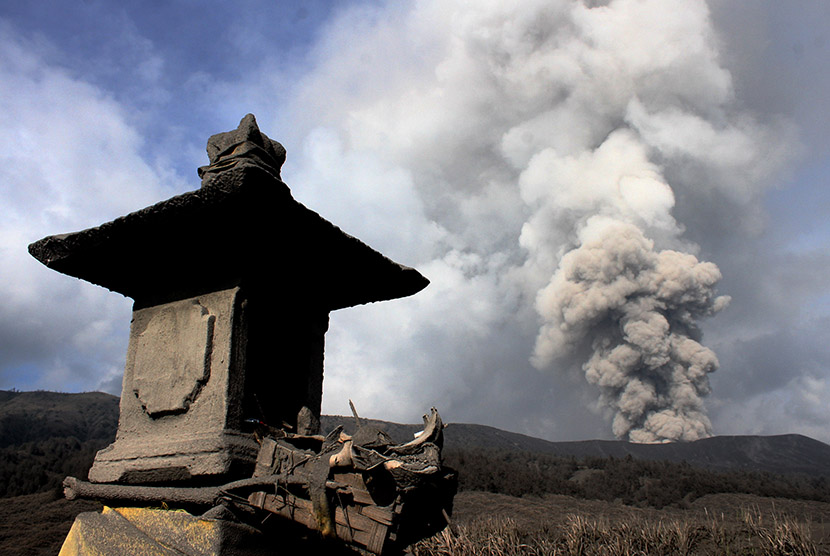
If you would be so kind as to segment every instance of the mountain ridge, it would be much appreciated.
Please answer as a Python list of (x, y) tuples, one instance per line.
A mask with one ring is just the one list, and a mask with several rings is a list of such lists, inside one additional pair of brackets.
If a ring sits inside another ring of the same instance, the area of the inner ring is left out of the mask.
[[(783, 474), (799, 474), (830, 477), (830, 445), (800, 434), (787, 434), (767, 436), (749, 435), (716, 436), (687, 443), (639, 444), (612, 440), (550, 441), (485, 425), (466, 423), (448, 423), (445, 429), (445, 449), (530, 452), (572, 458), (620, 458), (631, 457), (644, 460), (680, 462), (715, 471), (747, 470)], [(118, 419), (118, 397), (100, 392), (74, 393), (0, 391), (0, 449), (5, 454), (14, 454), (19, 461), (22, 446), (43, 445), (63, 439), (77, 439), (88, 451), (105, 447), (114, 437)], [(423, 426), (361, 418), (361, 424), (381, 428), (398, 442), (409, 441)], [(327, 432), (342, 424), (347, 432), (354, 432), (355, 417), (326, 415), (321, 418), (323, 431)]]
[[(445, 429), (445, 448), (458, 450), (469, 449), (510, 450), (539, 453), (565, 457), (623, 458), (629, 456), (639, 459), (658, 461), (685, 462), (690, 465), (717, 471), (746, 470), (783, 474), (803, 474), (815, 476), (830, 476), (830, 445), (800, 434), (764, 435), (733, 435), (715, 436), (695, 441), (654, 444), (639, 444), (615, 440), (550, 441), (485, 425), (458, 423), (448, 423)], [(411, 439), (413, 434), (421, 429), (421, 425), (405, 425), (370, 419), (361, 419), (369, 424), (384, 429), (398, 442)], [(354, 418), (345, 416), (322, 416), (323, 430), (329, 430), (342, 423), (347, 433), (354, 430)]]

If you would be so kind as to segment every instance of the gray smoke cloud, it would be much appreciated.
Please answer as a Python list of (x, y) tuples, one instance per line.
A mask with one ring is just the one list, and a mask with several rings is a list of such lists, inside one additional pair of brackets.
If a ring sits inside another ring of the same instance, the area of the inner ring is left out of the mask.
[[(639, 442), (693, 440), (713, 433), (703, 401), (709, 390), (708, 375), (719, 367), (715, 354), (702, 344), (699, 320), (720, 312), (729, 299), (714, 293), (721, 274), (715, 264), (698, 260), (701, 249), (686, 232), (704, 237), (706, 231), (676, 219), (677, 199), (683, 199), (683, 214), (706, 213), (713, 204), (733, 207), (742, 215), (726, 228), (751, 230), (760, 224), (761, 197), (786, 159), (791, 134), (785, 126), (760, 122), (736, 107), (732, 79), (722, 62), (705, 2), (616, 0), (596, 5), (572, 0), (470, 3), (421, 1), (406, 9), (350, 10), (333, 23), (317, 52), (317, 69), (298, 88), (296, 112), (315, 111), (317, 128), (294, 127), (306, 142), (297, 196), (372, 245), (421, 269), (433, 282), (423, 294), (394, 306), (333, 317), (325, 398), (344, 398), (364, 368), (380, 376), (371, 390), (393, 392), (413, 376), (442, 385), (437, 401), (455, 408), (473, 384), (479, 393), (501, 382), (492, 366), (501, 344), (533, 346), (525, 356), (538, 369), (568, 376), (581, 369), (590, 386), (599, 389), (599, 404), (611, 413), (614, 435)], [(346, 195), (326, 168), (349, 169), (359, 189)], [(392, 217), (369, 225), (359, 216), (380, 199)], [(354, 348), (374, 335), (399, 348), (362, 353)], [(374, 412), (372, 394), (360, 403)]]
[(711, 426), (701, 399), (710, 391), (707, 375), (718, 368), (718, 360), (712, 351), (700, 344), (701, 334), (697, 322), (699, 318), (712, 315), (727, 305), (729, 297), (715, 295), (714, 288), (721, 276), (715, 264), (698, 261), (695, 256), (671, 250), (656, 251), (652, 242), (634, 225), (612, 222), (595, 223), (584, 231), (582, 244), (564, 256), (549, 285), (541, 291), (537, 300), (537, 309), (546, 321), (538, 335), (533, 364), (544, 368), (556, 354), (571, 352), (577, 344), (589, 342), (593, 354), (582, 367), (588, 382), (600, 388), (602, 403), (613, 411), (613, 431), (616, 436), (636, 442), (687, 441), (711, 436)]

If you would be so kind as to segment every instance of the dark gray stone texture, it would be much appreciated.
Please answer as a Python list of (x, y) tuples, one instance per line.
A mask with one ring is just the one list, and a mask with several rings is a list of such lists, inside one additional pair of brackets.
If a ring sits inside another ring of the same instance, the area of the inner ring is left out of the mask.
[(203, 181), (203, 187), (208, 184), (214, 177), (231, 168), (246, 166), (256, 166), (269, 172), (279, 179), (281, 167), (286, 158), (286, 151), (280, 143), (272, 140), (259, 130), (255, 118), (252, 114), (248, 114), (242, 120), (236, 130), (220, 133), (210, 137), (206, 148), (210, 162), (209, 166), (199, 168), (198, 173)]
[(89, 473), (89, 479), (94, 482), (152, 483), (190, 480), (194, 477), (224, 477), (252, 466), (259, 446), (250, 436), (241, 432), (246, 377), (244, 298), (238, 287), (187, 299), (134, 310), (121, 395), (119, 426), (115, 443), (99, 452)]
[(30, 253), (49, 268), (102, 286), (134, 299), (140, 307), (243, 284), (263, 284), (276, 295), (305, 297), (307, 303), (326, 311), (411, 295), (426, 287), (428, 281), (414, 269), (397, 264), (341, 230), (293, 199), (286, 185), (258, 166), (233, 167), (215, 177), (208, 186), (172, 198), (93, 228), (74, 233), (46, 237), (28, 246)]

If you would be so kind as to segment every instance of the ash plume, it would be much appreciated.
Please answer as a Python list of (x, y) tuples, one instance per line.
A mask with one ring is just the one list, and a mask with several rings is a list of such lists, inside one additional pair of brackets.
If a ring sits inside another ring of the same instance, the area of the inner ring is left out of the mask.
[[(798, 126), (808, 123), (812, 163), (784, 207), (802, 206), (820, 186), (801, 181), (820, 178), (825, 88), (825, 2), (793, 10), (786, 3), (709, 0), (357, 0), (327, 5), (324, 22), (312, 16), (293, 28), (305, 38), (297, 44), (271, 25), (278, 8), (258, 11), (257, 25), (213, 11), (205, 23), (246, 31), (229, 33), (214, 64), (186, 63), (211, 59), (200, 44), (157, 42), (128, 14), (113, 15), (77, 48), (69, 35), (20, 26), (24, 19), (0, 17), (1, 133), (3, 142), (0, 288), (7, 294), (0, 309), (0, 378), (9, 387), (119, 392), (131, 305), (99, 288), (66, 280), (29, 257), (25, 245), (52, 232), (83, 229), (193, 188), (194, 168), (204, 163), (204, 138), (254, 111), (263, 130), (286, 146), (285, 180), (297, 200), (394, 260), (416, 268), (431, 280), (430, 287), (410, 299), (334, 312), (326, 341), (325, 412), (350, 415), (349, 398), (368, 416), (413, 423), (433, 404), (451, 421), (476, 422), (559, 441), (609, 436), (612, 419), (620, 436), (648, 440), (688, 438), (710, 431), (703, 402), (711, 399), (710, 416), (719, 432), (782, 431), (795, 421), (826, 438), (828, 379), (817, 370), (829, 368), (823, 307), (828, 257), (820, 248), (821, 227), (784, 225), (800, 211), (786, 212), (779, 227), (766, 213), (783, 198), (767, 195), (773, 187), (786, 186), (799, 155)], [(714, 292), (718, 271), (722, 269), (724, 293), (740, 292), (729, 311), (706, 320), (725, 304)], [(113, 73), (112, 55), (136, 61)], [(817, 202), (809, 218), (824, 217)]]
[[(721, 275), (715, 264), (697, 259), (715, 223), (725, 233), (743, 231), (761, 220), (763, 194), (787, 159), (788, 129), (759, 121), (736, 105), (732, 77), (720, 59), (718, 42), (705, 2), (677, 0), (523, 0), (509, 3), (424, 0), (400, 9), (393, 3), (342, 14), (318, 52), (318, 70), (300, 87), (300, 104), (324, 122), (307, 134), (305, 171), (298, 179), (321, 213), (383, 251), (421, 269), (433, 281), (429, 289), (406, 304), (405, 326), (392, 325), (371, 308), (345, 315), (329, 354), (328, 398), (343, 398), (364, 368), (385, 369), (360, 404), (372, 411), (372, 392), (401, 390), (408, 397), (418, 388), (403, 388), (410, 376), (443, 386), (417, 395), (440, 397), (441, 405), (478, 421), (502, 415), (520, 430), (541, 422), (535, 434), (569, 436), (580, 426), (563, 406), (573, 407), (579, 395), (562, 394), (566, 376), (582, 370), (590, 390), (598, 389), (600, 405), (610, 411), (616, 436), (646, 442), (701, 438), (712, 433), (703, 402), (718, 358), (702, 343), (700, 319), (716, 314), (728, 301), (714, 292)], [(383, 190), (382, 222), (366, 222), (365, 199), (375, 199)], [(326, 168), (344, 169), (363, 189), (346, 197), (336, 174)], [(389, 348), (360, 352), (360, 336), (386, 338)], [(723, 221), (726, 208), (742, 217)]]
[(580, 343), (589, 342), (592, 354), (583, 367), (587, 381), (599, 387), (603, 404), (614, 411), (613, 430), (615, 436), (637, 442), (655, 442), (675, 440), (694, 440), (712, 435), (701, 397), (709, 393), (708, 374), (718, 369), (715, 353), (700, 344), (699, 318), (716, 313), (728, 303), (728, 296), (715, 296), (714, 287), (721, 278), (718, 268), (712, 263), (698, 261), (695, 256), (671, 250), (656, 251), (652, 242), (635, 226), (619, 222), (606, 222), (589, 231), (582, 245), (564, 255), (549, 285), (541, 291), (537, 300), (537, 309), (546, 320), (537, 339), (534, 363), (543, 367), (555, 354), (567, 351)]

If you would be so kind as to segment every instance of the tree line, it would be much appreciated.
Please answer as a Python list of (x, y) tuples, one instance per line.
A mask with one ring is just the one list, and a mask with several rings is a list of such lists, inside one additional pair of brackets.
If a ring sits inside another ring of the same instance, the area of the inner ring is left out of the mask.
[[(765, 496), (830, 502), (830, 478), (795, 475), (778, 475), (754, 471), (715, 472), (683, 463), (608, 457), (565, 457), (540, 453), (474, 448), (447, 448), (444, 453), (445, 464), (459, 471), (459, 490), (495, 492), (515, 496), (555, 494), (618, 502), (629, 505), (659, 508), (672, 505), (682, 507), (700, 496), (719, 493), (741, 493)], [(118, 414), (98, 407), (72, 419), (56, 421), (35, 414), (7, 415), (0, 423), (0, 498), (60, 489), (64, 476), (85, 478), (96, 452), (113, 442)]]
[(628, 456), (623, 458), (597, 457), (576, 458), (515, 451), (475, 449), (468, 448), (463, 450), (446, 450), (443, 462), (459, 472), (459, 490), (484, 491), (517, 496), (559, 494), (580, 498), (613, 501), (635, 506), (661, 508), (672, 505), (683, 507), (702, 495), (721, 493), (741, 493), (762, 496), (830, 502), (830, 479), (825, 476), (783, 475), (743, 470), (723, 472), (707, 470), (678, 462), (641, 460)]

